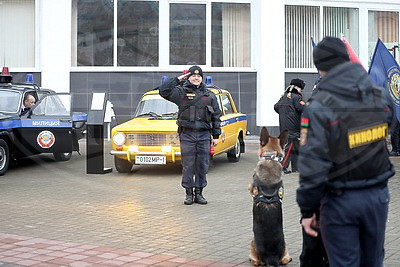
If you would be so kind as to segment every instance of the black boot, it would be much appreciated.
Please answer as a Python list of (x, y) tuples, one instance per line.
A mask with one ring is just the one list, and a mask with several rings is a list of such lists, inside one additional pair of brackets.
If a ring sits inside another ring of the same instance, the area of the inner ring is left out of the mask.
[(185, 205), (192, 205), (193, 203), (193, 188), (185, 188), (186, 192), (186, 196), (184, 202)]
[(200, 204), (207, 204), (207, 200), (204, 198), (202, 194), (203, 188), (197, 187), (195, 189), (195, 193), (194, 202)]

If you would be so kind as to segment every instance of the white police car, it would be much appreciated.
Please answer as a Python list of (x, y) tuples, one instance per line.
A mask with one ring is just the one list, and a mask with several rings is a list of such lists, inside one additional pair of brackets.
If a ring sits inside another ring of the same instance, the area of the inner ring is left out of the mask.
[[(71, 96), (67, 93), (56, 93), (52, 90), (40, 88), (35, 83), (12, 83), (12, 77), (9, 75), (8, 68), (3, 68), (3, 72), (0, 76), (0, 175), (4, 175), (7, 172), (10, 161), (27, 156), (43, 153), (52, 153), (57, 161), (66, 161), (70, 159), (73, 151), (79, 151), (79, 147), (78, 140), (83, 137), (86, 126), (87, 115), (83, 113), (71, 113)], [(35, 105), (28, 111), (23, 111), (23, 100), (26, 94), (32, 95), (35, 99)]]

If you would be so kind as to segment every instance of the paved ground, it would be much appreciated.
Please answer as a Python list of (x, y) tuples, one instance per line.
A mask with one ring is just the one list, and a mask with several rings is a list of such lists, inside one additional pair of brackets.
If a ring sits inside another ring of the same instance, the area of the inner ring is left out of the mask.
[[(183, 205), (184, 192), (180, 185), (180, 166), (148, 167), (137, 167), (129, 174), (120, 174), (115, 171), (104, 175), (86, 174), (86, 168), (84, 144), (81, 144), (82, 156), (76, 155), (68, 162), (54, 162), (52, 157), (35, 157), (24, 161), (17, 167), (12, 167), (5, 176), (0, 177), (0, 266), (198, 266), (248, 266), (248, 249), (252, 234), (251, 201), (247, 189), (257, 158), (255, 153), (257, 140), (253, 137), (248, 140), (247, 153), (243, 155), (239, 163), (228, 163), (225, 156), (218, 157), (208, 176), (209, 184), (204, 193), (210, 204), (203, 206), (195, 204), (191, 206)], [(287, 266), (299, 266), (298, 258), (301, 250), (301, 229), (299, 223), (299, 211), (294, 199), (299, 177), (295, 173), (284, 176), (285, 193), (284, 204), (284, 223), (286, 239), (293, 261)], [(391, 202), (386, 234), (386, 248), (385, 267), (399, 266), (398, 261), (400, 254), (400, 225), (398, 221), (400, 213), (400, 180), (398, 175), (390, 180)], [(105, 167), (113, 167), (112, 156), (105, 155)], [(392, 158), (393, 163), (400, 168), (400, 158)]]

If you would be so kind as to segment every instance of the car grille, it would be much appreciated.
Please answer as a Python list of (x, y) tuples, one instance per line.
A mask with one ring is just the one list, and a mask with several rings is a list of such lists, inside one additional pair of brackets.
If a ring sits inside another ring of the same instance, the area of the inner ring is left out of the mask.
[(163, 145), (179, 146), (179, 138), (177, 133), (165, 134), (167, 133), (129, 133), (131, 134), (127, 134), (127, 145), (151, 146), (165, 146)]

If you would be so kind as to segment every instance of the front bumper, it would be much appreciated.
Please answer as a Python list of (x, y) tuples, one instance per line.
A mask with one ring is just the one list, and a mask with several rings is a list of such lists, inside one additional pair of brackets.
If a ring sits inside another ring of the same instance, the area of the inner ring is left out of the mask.
[(111, 150), (110, 153), (111, 155), (124, 157), (125, 158), (129, 161), (134, 161), (136, 155), (137, 156), (166, 156), (168, 161), (173, 163), (180, 159), (181, 155), (181, 152), (172, 150), (171, 152), (153, 151), (139, 151), (137, 152), (125, 150)]

